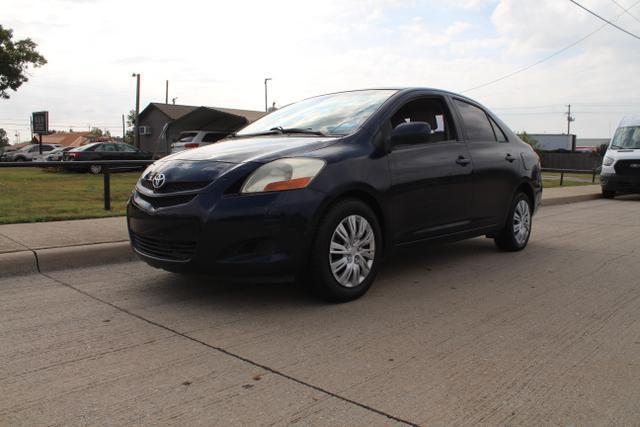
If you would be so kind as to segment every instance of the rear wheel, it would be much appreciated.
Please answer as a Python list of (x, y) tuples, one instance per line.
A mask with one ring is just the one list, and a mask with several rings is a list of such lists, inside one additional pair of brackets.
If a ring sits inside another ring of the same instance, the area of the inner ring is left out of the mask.
[(616, 192), (615, 191), (602, 189), (602, 193), (603, 197), (607, 199), (611, 199), (615, 198), (616, 194)]
[(91, 165), (89, 168), (89, 172), (95, 175), (100, 174), (102, 171), (102, 166), (100, 165)]
[(315, 241), (313, 245), (310, 263), (312, 289), (315, 293), (328, 300), (338, 302), (345, 302), (358, 298), (368, 291), (375, 278), (381, 257), (382, 243), (380, 226), (376, 216), (369, 206), (357, 199), (348, 199), (340, 202), (331, 209), (320, 222)]
[(531, 202), (525, 193), (518, 193), (515, 198), (510, 209), (508, 218), (504, 227), (495, 238), (495, 242), (498, 248), (504, 251), (518, 251), (524, 249), (527, 245), (531, 234), (532, 218)]

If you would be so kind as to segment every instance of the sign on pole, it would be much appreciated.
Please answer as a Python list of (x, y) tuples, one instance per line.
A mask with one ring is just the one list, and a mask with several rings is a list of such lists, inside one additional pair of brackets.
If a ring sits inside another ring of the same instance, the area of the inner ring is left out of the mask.
[(43, 111), (39, 112), (32, 112), (33, 128), (33, 132), (41, 135), (44, 134), (48, 134), (48, 111)]
[(39, 137), (39, 154), (42, 154), (42, 134), (48, 134), (48, 111), (42, 111), (40, 112), (32, 112), (33, 133), (37, 133)]

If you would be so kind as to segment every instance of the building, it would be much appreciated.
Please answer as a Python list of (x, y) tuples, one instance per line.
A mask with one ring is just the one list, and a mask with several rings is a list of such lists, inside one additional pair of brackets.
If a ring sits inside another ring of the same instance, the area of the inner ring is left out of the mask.
[(42, 136), (42, 142), (48, 144), (58, 144), (64, 146), (69, 146), (78, 147), (94, 140), (96, 136), (89, 132), (57, 132), (50, 134)]
[(222, 131), (232, 133), (267, 114), (261, 111), (243, 110), (213, 107), (180, 105), (156, 103), (150, 103), (140, 114), (139, 119), (140, 141), (140, 148), (144, 151), (154, 153), (154, 157), (166, 155), (170, 152), (170, 144), (176, 141), (179, 134), (184, 131), (201, 130)]
[(529, 134), (530, 137), (536, 140), (539, 148), (544, 151), (555, 151), (557, 150), (574, 151), (576, 146), (576, 136), (572, 134), (569, 135), (565, 134)]

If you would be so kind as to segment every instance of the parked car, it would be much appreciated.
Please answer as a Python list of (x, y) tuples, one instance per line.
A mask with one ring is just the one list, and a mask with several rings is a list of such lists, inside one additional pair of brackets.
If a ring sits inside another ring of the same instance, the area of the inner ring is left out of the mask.
[(180, 133), (178, 139), (170, 145), (171, 153), (174, 153), (207, 145), (214, 143), (224, 138), (230, 134), (230, 132), (222, 131), (212, 131), (197, 130), (193, 131), (185, 131)]
[(165, 157), (146, 169), (135, 188), (127, 208), (128, 224), (133, 250), (149, 265), (180, 273), (204, 273), (235, 278), (304, 279), (317, 293), (331, 300), (346, 301), (362, 296), (372, 284), (384, 255), (396, 246), (425, 241), (452, 241), (485, 235), (494, 239), (499, 250), (518, 251), (526, 247), (531, 233), (532, 217), (540, 203), (542, 190), (539, 156), (490, 111), (467, 97), (443, 91), (427, 89), (383, 89), (344, 92), (314, 97), (285, 107), (248, 125), (227, 141)]
[(628, 193), (640, 193), (640, 116), (633, 117), (625, 117), (620, 123), (610, 143), (604, 158), (600, 178), (602, 193), (605, 198), (614, 198), (617, 194)]
[(78, 147), (60, 147), (48, 152), (43, 152), (43, 155), (38, 154), (32, 158), (33, 161), (61, 161), (64, 153)]
[[(35, 156), (39, 155), (40, 149), (38, 144), (31, 144), (25, 146), (18, 150), (8, 152), (4, 154), (6, 161), (31, 161)], [(42, 144), (42, 152), (46, 153), (50, 152), (59, 147), (62, 147), (58, 144)]]
[[(149, 160), (153, 157), (151, 153), (144, 152), (131, 145), (123, 143), (101, 142), (95, 142), (68, 151), (63, 154), (64, 167), (67, 169), (88, 171), (94, 174), (100, 174), (103, 169), (102, 165), (81, 166), (72, 164), (73, 161), (90, 161), (113, 160)], [(137, 169), (141, 166), (134, 166), (132, 167), (119, 167), (119, 169)]]

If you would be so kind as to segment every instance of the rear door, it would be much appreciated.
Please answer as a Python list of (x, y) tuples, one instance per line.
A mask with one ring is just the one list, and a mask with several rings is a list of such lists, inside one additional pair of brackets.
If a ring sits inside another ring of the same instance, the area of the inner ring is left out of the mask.
[(508, 140), (505, 133), (491, 116), (480, 106), (464, 100), (455, 98), (453, 102), (459, 115), (465, 137), (474, 167), (473, 176), (473, 207), (474, 223), (479, 227), (500, 225), (503, 221), (510, 205), (513, 193), (519, 182), (518, 166), (519, 150)]
[(392, 129), (403, 122), (419, 121), (430, 123), (432, 130), (431, 138), (423, 143), (395, 146), (389, 155), (391, 179), (392, 208), (396, 227), (395, 240), (399, 242), (407, 242), (455, 234), (468, 228), (470, 222), (468, 216), (472, 201), (472, 189), (470, 180), (473, 168), (465, 142), (458, 135), (448, 104), (442, 96), (426, 96), (412, 99), (399, 108), (390, 119), (390, 125)]

